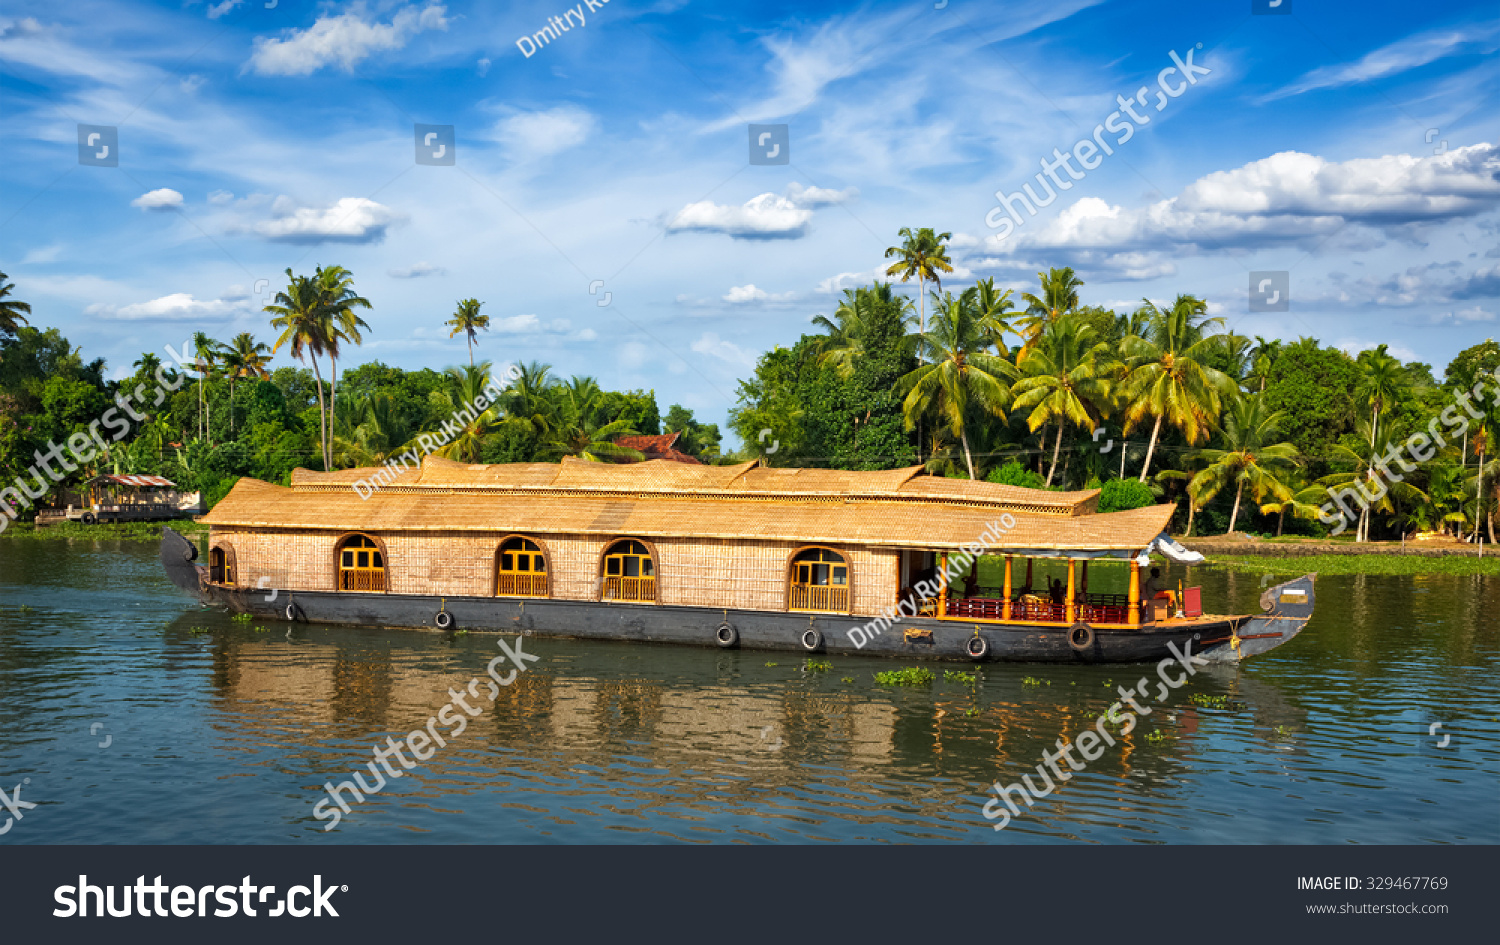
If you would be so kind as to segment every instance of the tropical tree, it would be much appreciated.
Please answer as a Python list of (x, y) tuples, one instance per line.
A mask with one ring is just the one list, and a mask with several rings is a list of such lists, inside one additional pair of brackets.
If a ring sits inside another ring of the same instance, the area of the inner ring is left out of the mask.
[(986, 351), (997, 344), (993, 318), (981, 315), (968, 289), (960, 298), (948, 293), (939, 299), (934, 292), (935, 312), (932, 330), (919, 336), (919, 366), (899, 380), (897, 391), (905, 396), (902, 406), (906, 429), (911, 430), (921, 416), (932, 412), (941, 417), (949, 432), (960, 440), (970, 480), (976, 478), (966, 423), (971, 407), (995, 415), (1002, 415), (1011, 398), (1009, 383), (1019, 377), (1014, 364)]
[(189, 346), (194, 354), (194, 365), (198, 375), (199, 401), (199, 438), (207, 438), (207, 415), (204, 388), (205, 379), (210, 375), (217, 359), (222, 350), (222, 345), (206, 333), (199, 330), (193, 334)]
[(332, 469), (329, 418), (317, 356), (326, 352), (332, 330), (320, 284), (315, 278), (294, 275), (289, 267), (286, 272), (289, 281), (285, 290), (279, 292), (272, 303), (263, 310), (275, 316), (270, 325), (282, 332), (272, 349), (273, 354), (285, 344), (291, 344), (291, 356), (301, 361), (305, 357), (311, 360), (316, 380), (322, 450), (325, 469)]
[(1023, 350), (1029, 350), (1047, 327), (1064, 315), (1076, 313), (1079, 303), (1078, 288), (1084, 285), (1071, 267), (1050, 268), (1047, 274), (1037, 273), (1042, 294), (1023, 293), (1022, 298), (1028, 305), (1025, 316), (1016, 323), (1023, 341)]
[(1236, 491), (1228, 529), (1229, 533), (1234, 531), (1244, 492), (1248, 489), (1253, 500), (1259, 504), (1267, 494), (1283, 502), (1292, 498), (1292, 492), (1280, 477), (1297, 467), (1297, 448), (1288, 442), (1273, 442), (1281, 433), (1280, 426), (1285, 414), (1269, 410), (1259, 395), (1232, 397), (1228, 400), (1221, 429), (1222, 449), (1204, 449), (1199, 453), (1208, 466), (1194, 477), (1188, 489), (1204, 505), (1231, 483)]
[[(1357, 362), (1360, 373), (1355, 396), (1366, 401), (1371, 411), (1369, 425), (1369, 445), (1373, 457), (1380, 426), (1381, 415), (1384, 408), (1406, 393), (1409, 388), (1408, 377), (1401, 361), (1386, 352), (1387, 345), (1382, 344), (1372, 350), (1361, 352)], [(1359, 532), (1361, 542), (1368, 538), (1370, 509), (1362, 508)]]
[(1033, 346), (1018, 354), (1017, 366), (1021, 377), (1012, 387), (1014, 412), (1026, 414), (1029, 430), (1035, 432), (1050, 423), (1057, 427), (1051, 462), (1045, 485), (1050, 486), (1056, 473), (1062, 437), (1069, 423), (1092, 431), (1113, 400), (1115, 365), (1109, 354), (1109, 343), (1098, 340), (1093, 327), (1073, 317), (1061, 316), (1044, 328)]
[(925, 281), (934, 281), (935, 290), (941, 289), (941, 274), (953, 272), (945, 241), (952, 238), (952, 232), (936, 234), (933, 228), (919, 228), (915, 233), (907, 226), (897, 232), (903, 239), (902, 245), (889, 247), (884, 254), (886, 258), (898, 257), (898, 261), (886, 269), (886, 276), (900, 276), (902, 282), (907, 282), (913, 275), (919, 279), (919, 297), (920, 303), (919, 332), (926, 333), (925, 306)]
[[(319, 266), (315, 276), (327, 326), (325, 349), (330, 359), (330, 396), (328, 430), (332, 430), (332, 412), (337, 403), (338, 360), (341, 343), (347, 341), (357, 346), (363, 343), (361, 329), (369, 330), (369, 326), (353, 312), (355, 308), (371, 309), (369, 300), (354, 293), (352, 273), (340, 266), (335, 265), (324, 268)], [(325, 444), (325, 451), (331, 464), (331, 444)]]
[(1146, 457), (1138, 480), (1146, 481), (1164, 422), (1178, 429), (1191, 446), (1207, 438), (1223, 406), (1223, 398), (1237, 387), (1229, 377), (1206, 363), (1218, 341), (1205, 330), (1223, 324), (1223, 318), (1205, 319), (1206, 303), (1192, 295), (1178, 295), (1171, 308), (1164, 311), (1148, 300), (1143, 300), (1147, 319), (1147, 334), (1128, 337), (1120, 344), (1128, 365), (1121, 392), (1125, 403), (1124, 434), (1150, 419), (1154, 421)]
[(234, 430), (234, 396), (236, 381), (241, 378), (266, 379), (270, 376), (265, 366), (271, 361), (271, 349), (264, 343), (256, 342), (250, 332), (241, 332), (220, 350), (220, 358), (226, 370), (230, 385), (230, 410), (231, 430)]
[(982, 328), (993, 336), (996, 353), (1002, 356), (1008, 354), (1003, 340), (1004, 335), (1014, 333), (1015, 330), (1005, 316), (1016, 305), (1011, 298), (1011, 289), (998, 290), (992, 278), (978, 281), (972, 289), (964, 291), (969, 298)]
[(9, 278), (4, 272), (0, 272), (0, 337), (15, 333), (19, 324), (29, 324), (23, 314), (31, 315), (32, 309), (30, 304), (10, 297), (14, 285), (5, 281)]
[(557, 423), (557, 408), (550, 394), (558, 382), (549, 376), (550, 366), (534, 361), (526, 364), (517, 364), (515, 376), (500, 395), (499, 402), (505, 425), (522, 434), (537, 440), (545, 438)]
[[(895, 306), (903, 312), (901, 319), (903, 332), (909, 323), (905, 314), (910, 309), (910, 301), (896, 297), (891, 283), (876, 282), (873, 286), (844, 290), (843, 298), (831, 319), (820, 314), (812, 318), (812, 323), (828, 332), (826, 336), (818, 336), (819, 363), (832, 367), (843, 378), (851, 377), (859, 360), (865, 353), (866, 338), (881, 306)], [(907, 353), (917, 345), (917, 336), (904, 336), (903, 344)]]
[(475, 366), (456, 366), (446, 369), (448, 382), (445, 388), (431, 392), (430, 399), (438, 413), (463, 424), (445, 445), (434, 451), (435, 455), (463, 462), (476, 463), (481, 461), (485, 441), (502, 422), (499, 407), (492, 403), (481, 409), (477, 409), (471, 419), (459, 415), (468, 411), (480, 396), (488, 397), (486, 390), (490, 382), (491, 363), (487, 361)]
[(444, 323), (445, 327), (451, 327), (450, 338), (462, 333), (466, 335), (469, 352), (470, 365), (473, 366), (473, 347), (477, 339), (477, 330), (488, 330), (490, 321), (489, 316), (479, 314), (483, 303), (475, 298), (458, 300), (456, 310), (453, 318)]
[(545, 441), (544, 450), (557, 457), (573, 456), (594, 462), (613, 461), (617, 459), (644, 460), (643, 452), (615, 443), (613, 437), (638, 434), (627, 419), (622, 418), (602, 423), (598, 407), (602, 392), (592, 377), (576, 377), (553, 388), (560, 397), (561, 409), (558, 421), (550, 431)]

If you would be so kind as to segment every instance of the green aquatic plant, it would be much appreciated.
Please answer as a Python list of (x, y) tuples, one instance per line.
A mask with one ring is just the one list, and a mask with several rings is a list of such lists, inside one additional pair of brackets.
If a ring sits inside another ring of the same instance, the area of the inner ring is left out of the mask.
[(1189, 701), (1196, 705), (1209, 708), (1228, 708), (1228, 697), (1224, 695), (1211, 695), (1199, 692), (1195, 692), (1190, 695)]
[(230, 617), (231, 622), (244, 623), (251, 621), (253, 619), (251, 614), (247, 613), (239, 613), (241, 614), (236, 614)]
[(972, 672), (966, 672), (955, 670), (944, 670), (944, 681), (957, 682), (971, 686), (975, 685), (977, 681), (977, 674)]
[(188, 633), (192, 635), (201, 635), (208, 634), (211, 632), (209, 628), (201, 626), (195, 626), (188, 629)]
[(773, 667), (777, 667), (779, 664), (773, 661), (768, 661), (763, 665), (768, 668)]
[(979, 716), (981, 710), (976, 706), (971, 706), (966, 710), (965, 715), (969, 717)]
[(1158, 729), (1153, 729), (1153, 731), (1145, 736), (1145, 740), (1149, 743), (1155, 744), (1166, 740), (1168, 736)]
[(848, 684), (851, 684), (855, 682), (854, 677), (849, 677), (845, 676), (847, 677), (842, 677), (841, 682)]
[(255, 627), (251, 630), (256, 633), (264, 633), (269, 632), (269, 628), (258, 626)]
[(1051, 686), (1051, 681), (1029, 676), (1025, 676), (1021, 681), (1023, 686), (1033, 686), (1038, 687), (1044, 685)]
[(928, 669), (921, 667), (908, 667), (904, 669), (879, 672), (875, 674), (875, 680), (879, 683), (885, 685), (920, 686), (930, 685), (935, 679), (935, 675)]
[(810, 658), (806, 659), (802, 668), (804, 672), (822, 673), (829, 672), (832, 668), (831, 662), (816, 660)]

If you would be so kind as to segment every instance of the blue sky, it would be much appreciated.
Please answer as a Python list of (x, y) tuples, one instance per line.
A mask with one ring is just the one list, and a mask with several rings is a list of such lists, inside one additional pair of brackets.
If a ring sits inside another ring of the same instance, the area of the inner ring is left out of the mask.
[[(374, 304), (368, 343), (346, 360), (441, 368), (467, 359), (463, 344), (440, 327), (460, 297), (479, 297), (494, 322), (477, 353), (498, 362), (541, 360), (616, 388), (648, 388), (719, 423), (759, 352), (792, 342), (850, 286), (872, 281), (902, 225), (953, 231), (954, 288), (983, 277), (1030, 289), (1040, 268), (1072, 264), (1085, 279), (1084, 302), (1124, 308), (1190, 291), (1245, 335), (1315, 336), (1351, 351), (1378, 344), (1441, 369), (1457, 351), (1496, 334), (1500, 281), (1500, 11), (1492, 4), (1282, 1), (1290, 15), (1252, 15), (1250, 3), (933, 2), (880, 4), (643, 2), (401, 3), (47, 3), (12, 0), (0, 22), (0, 263), (41, 326), (55, 326), (118, 374), (138, 356), (205, 329), (223, 340), (244, 329), (274, 340), (260, 309), (291, 268), (343, 264)], [(1058, 168), (1056, 200), (1004, 227), (996, 193), (1040, 192), (1041, 163), (1091, 137), (1112, 147), (1075, 175)], [(748, 123), (788, 124), (790, 163), (750, 165)], [(1288, 271), (1290, 311), (1248, 312), (1249, 272)], [(118, 167), (80, 166), (77, 124), (118, 127)], [(416, 165), (414, 123), (455, 126), (455, 164)], [(1141, 123), (1095, 135), (1138, 89)], [(567, 29), (545, 43), (518, 43), (572, 10)], [(1190, 54), (1200, 74), (1161, 73)]]

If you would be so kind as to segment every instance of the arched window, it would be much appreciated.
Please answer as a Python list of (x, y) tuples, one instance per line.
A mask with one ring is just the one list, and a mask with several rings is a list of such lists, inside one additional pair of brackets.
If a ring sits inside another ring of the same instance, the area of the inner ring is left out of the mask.
[(375, 541), (365, 535), (353, 535), (341, 542), (338, 551), (338, 589), (342, 591), (386, 591), (385, 561), (379, 546)]
[(848, 565), (843, 556), (829, 549), (815, 548), (799, 552), (792, 561), (789, 592), (789, 610), (814, 612), (847, 613), (850, 608), (850, 593)]
[(601, 600), (653, 602), (657, 599), (653, 556), (644, 543), (634, 540), (624, 540), (615, 543), (607, 549), (603, 561)]
[(226, 546), (216, 546), (211, 548), (209, 556), (210, 582), (216, 584), (231, 586), (236, 585), (235, 564), (233, 549)]
[(525, 538), (516, 537), (504, 540), (497, 553), (497, 562), (495, 594), (499, 596), (534, 597), (544, 598), (549, 596), (549, 584), (545, 557), (538, 543)]

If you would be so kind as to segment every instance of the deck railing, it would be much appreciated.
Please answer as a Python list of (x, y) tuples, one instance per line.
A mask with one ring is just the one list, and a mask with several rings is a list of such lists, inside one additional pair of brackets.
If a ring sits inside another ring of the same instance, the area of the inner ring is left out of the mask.
[(656, 598), (656, 585), (654, 577), (605, 577), (603, 587), (602, 598), (607, 601), (623, 601), (654, 602)]
[(792, 584), (791, 588), (789, 609), (795, 611), (805, 611), (839, 613), (847, 613), (849, 609), (849, 588), (845, 586), (825, 586)]
[(502, 573), (497, 576), (496, 596), (531, 597), (546, 598), (549, 594), (547, 574), (526, 574)]
[(339, 589), (343, 591), (377, 591), (382, 592), (386, 590), (385, 574), (383, 570), (345, 570), (341, 569), (339, 577)]

